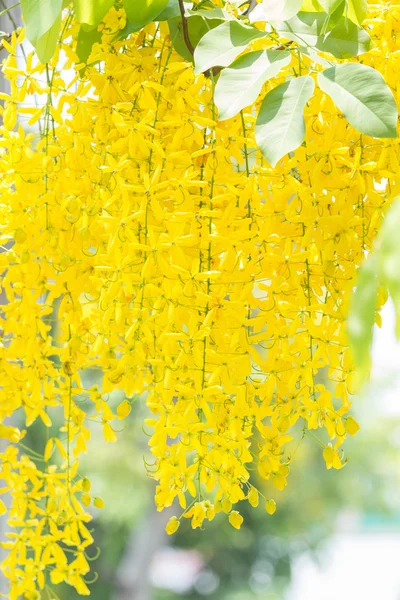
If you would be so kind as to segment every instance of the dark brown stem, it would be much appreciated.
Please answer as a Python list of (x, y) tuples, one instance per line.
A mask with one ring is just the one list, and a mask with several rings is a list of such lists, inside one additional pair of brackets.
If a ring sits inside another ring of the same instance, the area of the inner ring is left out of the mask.
[(257, 5), (257, 0), (250, 0), (249, 6), (246, 10), (244, 14), (247, 16), (254, 10)]
[(190, 40), (188, 28), (188, 23), (185, 14), (184, 0), (178, 0), (182, 19), (183, 34), (184, 40), (189, 51), (193, 56), (194, 54), (194, 48)]
[(9, 43), (11, 43), (12, 37), (12, 33), (11, 33), (4, 36), (0, 37), (0, 50), (1, 52), (4, 48), (3, 41), (4, 40)]
[(277, 50), (281, 51), (285, 50), (289, 50), (291, 46), (293, 43), (294, 42), (290, 41), (289, 42), (282, 44), (278, 46), (271, 48), (271, 50)]

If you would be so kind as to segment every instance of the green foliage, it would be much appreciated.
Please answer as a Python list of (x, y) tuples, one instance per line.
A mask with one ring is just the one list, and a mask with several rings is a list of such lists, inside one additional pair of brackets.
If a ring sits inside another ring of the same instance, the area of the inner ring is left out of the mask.
[(261, 91), (263, 84), (269, 79), (277, 75), (281, 69), (289, 64), (291, 57), (289, 52), (275, 50), (268, 50), (266, 51), (257, 51), (246, 54), (238, 59), (228, 68), (224, 69), (216, 85), (215, 94), (215, 102), (218, 108), (220, 121), (233, 117), (241, 111), (240, 110), (253, 103)]
[(231, 64), (241, 52), (246, 49), (249, 43), (258, 38), (265, 37), (266, 34), (253, 27), (250, 27), (236, 21), (229, 21), (221, 24), (216, 29), (205, 34), (201, 39), (195, 49), (195, 72), (198, 73), (204, 72), (215, 66), (220, 66), (224, 67)]
[(357, 24), (357, 25), (361, 27), (362, 23), (365, 18), (368, 9), (367, 0), (346, 0), (346, 14), (350, 20)]
[(344, 10), (346, 6), (345, 0), (324, 0), (321, 2), (324, 11), (326, 15), (323, 27), (322, 26), (321, 34), (324, 35), (335, 27), (340, 20), (343, 14)]
[(384, 80), (381, 74), (371, 67), (355, 63), (347, 63), (330, 68), (318, 74), (318, 82), (322, 90), (328, 94), (352, 125), (361, 132), (374, 137), (387, 138), (397, 137), (396, 127), (397, 121), (397, 109), (394, 97)]
[(235, 20), (231, 14), (224, 10), (220, 8), (207, 9), (209, 10), (202, 9), (198, 9), (194, 10), (188, 9), (185, 10), (185, 14), (189, 16), (200, 16), (206, 19), (213, 19), (226, 20), (230, 21), (231, 20)]
[(378, 281), (376, 275), (376, 261), (374, 256), (370, 256), (362, 265), (358, 271), (356, 284), (357, 284), (356, 290), (353, 296), (350, 313), (347, 324), (347, 329), (349, 338), (357, 368), (359, 381), (362, 381), (369, 376), (371, 365), (371, 357), (370, 352), (373, 336), (373, 328), (375, 321), (375, 316), (378, 287)]
[[(128, 19), (124, 30), (117, 37), (124, 38), (153, 21), (167, 21), (175, 50), (188, 61), (195, 61), (195, 73), (203, 73), (216, 79), (215, 98), (221, 121), (233, 117), (255, 101), (266, 81), (278, 75), (282, 67), (288, 65), (291, 53), (304, 53), (313, 61), (328, 68), (317, 76), (320, 87), (329, 95), (351, 124), (362, 133), (377, 137), (396, 137), (397, 111), (393, 95), (381, 76), (373, 69), (357, 63), (337, 65), (335, 60), (327, 61), (320, 53), (328, 53), (337, 59), (355, 57), (370, 50), (372, 42), (368, 34), (361, 26), (367, 10), (367, 0), (263, 0), (248, 13), (250, 0), (237, 0), (238, 13), (237, 18), (210, 0), (196, 4), (174, 0), (122, 0)], [(305, 93), (313, 87), (313, 80), (300, 78), (298, 84), (291, 80), (276, 88), (265, 97), (257, 123), (257, 139), (264, 155), (273, 166), (287, 152), (295, 149), (304, 139), (303, 109), (310, 96)], [(43, 62), (50, 60), (57, 45), (63, 0), (21, 0), (29, 40), (36, 48), (39, 59)], [(73, 10), (81, 27), (78, 38), (77, 51), (80, 62), (85, 63), (89, 57), (93, 44), (101, 38), (97, 29), (106, 13), (117, 0), (73, 0)], [(279, 44), (265, 52), (249, 52), (240, 57), (254, 40), (269, 36)], [(266, 26), (260, 28), (248, 24), (252, 22), (266, 22)]]
[(73, 0), (74, 12), (79, 23), (84, 24), (86, 29), (90, 29), (97, 28), (108, 11), (114, 5), (114, 0)]
[[(166, 21), (180, 16), (180, 9), (178, 0), (169, 0), (168, 3), (162, 12), (158, 15), (157, 19), (160, 21)], [(192, 8), (192, 3), (184, 3), (185, 8)]]
[(21, 0), (21, 6), (26, 26), (26, 33), (28, 39), (36, 49), (39, 59), (43, 62), (47, 62), (54, 53), (56, 46), (60, 29), (62, 5), (62, 0)]
[[(206, 20), (201, 16), (189, 16), (187, 19), (187, 25), (189, 37), (193, 47), (196, 47), (205, 34), (222, 23), (221, 19)], [(187, 46), (184, 38), (181, 19), (180, 17), (177, 17), (168, 21), (171, 39), (172, 39), (175, 50), (188, 61), (193, 61), (193, 57)]]
[(21, 6), (26, 27), (27, 38), (35, 47), (37, 42), (54, 24), (60, 15), (62, 8), (62, 0), (21, 0)]
[(345, 0), (319, 0), (319, 3), (321, 7), (326, 14), (330, 16), (334, 14), (339, 10), (341, 9), (341, 15), (343, 14), (345, 6)]
[(368, 51), (371, 46), (371, 40), (368, 34), (365, 30), (361, 29), (344, 17), (341, 17), (333, 29), (327, 34), (325, 33), (326, 13), (312, 13), (300, 12), (299, 14), (288, 21), (275, 24), (276, 29), (281, 36), (286, 38), (295, 42), (300, 46), (311, 47), (321, 52), (327, 52), (338, 58), (348, 58), (353, 57)]
[(256, 125), (256, 141), (265, 157), (274, 166), (287, 153), (294, 150), (303, 142), (305, 134), (304, 108), (314, 90), (314, 81), (309, 75), (292, 79), (287, 82), (276, 87), (266, 95), (260, 110)]
[(93, 45), (101, 40), (101, 32), (95, 29), (88, 31), (81, 27), (78, 34), (77, 43), (77, 53), (80, 63), (86, 63), (90, 55)]
[(61, 24), (61, 13), (60, 13), (53, 24), (50, 28), (46, 33), (39, 37), (36, 43), (36, 50), (39, 60), (43, 63), (48, 62), (54, 54), (57, 44), (59, 36)]
[[(157, 18), (160, 13), (168, 6), (168, 0), (124, 0), (124, 7), (126, 11), (127, 17), (133, 27), (132, 31), (138, 30), (140, 29)], [(82, 0), (85, 2), (88, 0)]]
[(396, 315), (396, 335), (400, 340), (400, 234), (400, 199), (397, 199), (387, 214), (377, 240), (378, 244), (378, 248), (376, 252), (378, 265), (377, 266), (377, 273), (382, 283), (387, 289), (393, 299)]
[(348, 334), (354, 357), (358, 376), (360, 383), (369, 376), (371, 347), (373, 334), (372, 330), (375, 319), (375, 313), (377, 298), (377, 290), (383, 287), (387, 289), (393, 300), (396, 314), (396, 335), (400, 339), (400, 199), (397, 199), (388, 212), (378, 235), (376, 247), (358, 271), (357, 286), (353, 296), (348, 321)]

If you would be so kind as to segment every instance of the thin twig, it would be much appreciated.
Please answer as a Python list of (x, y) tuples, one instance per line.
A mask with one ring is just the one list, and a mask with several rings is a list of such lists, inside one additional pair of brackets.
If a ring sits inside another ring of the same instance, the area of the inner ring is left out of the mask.
[(250, 0), (249, 6), (248, 7), (244, 13), (244, 15), (248, 16), (255, 8), (257, 5), (257, 0)]
[(0, 17), (2, 16), (14, 8), (20, 5), (20, 2), (18, 2), (9, 7), (7, 8), (6, 6), (4, 10), (0, 12)]
[(188, 22), (185, 13), (184, 1), (182, 0), (178, 0), (179, 4), (179, 6), (182, 18), (182, 22), (183, 34), (184, 40), (188, 49), (192, 56), (194, 55), (194, 48), (190, 40), (188, 28)]
[(2, 41), (4, 41), (7, 43), (11, 43), (13, 33), (10, 33), (0, 37), (0, 53), (5, 47)]
[(20, 4), (20, 2), (17, 3), (9, 7), (5, 4), (4, 0), (0, 0), (2, 5), (4, 9), (0, 15), (7, 14), (7, 16), (11, 22), (15, 30), (16, 28), (17, 30), (17, 24), (10, 11), (14, 8)]

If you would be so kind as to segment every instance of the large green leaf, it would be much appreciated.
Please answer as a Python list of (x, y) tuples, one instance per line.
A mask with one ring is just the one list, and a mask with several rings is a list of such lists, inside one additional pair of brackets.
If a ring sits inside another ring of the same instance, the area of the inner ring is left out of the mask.
[(347, 15), (349, 19), (355, 23), (360, 26), (365, 18), (368, 10), (368, 5), (367, 0), (346, 0), (347, 8)]
[[(192, 16), (187, 18), (187, 24), (189, 37), (193, 47), (196, 47), (205, 34), (221, 24), (221, 20), (215, 20), (204, 19), (200, 16)], [(180, 17), (177, 17), (168, 21), (170, 31), (170, 35), (175, 49), (180, 55), (188, 61), (193, 61), (193, 57), (188, 48), (184, 39), (182, 25), (182, 21)]]
[(331, 31), (338, 23), (343, 15), (346, 5), (346, 0), (321, 0), (320, 4), (321, 4), (323, 8), (326, 15), (325, 21), (320, 34), (325, 35), (329, 31)]
[(368, 378), (371, 366), (371, 348), (373, 336), (373, 328), (375, 321), (375, 313), (377, 301), (378, 282), (376, 274), (376, 261), (375, 256), (371, 255), (363, 264), (357, 272), (356, 289), (353, 295), (350, 306), (350, 310), (347, 322), (347, 331), (355, 362), (358, 377), (361, 381)]
[(369, 50), (371, 45), (371, 40), (367, 32), (359, 28), (353, 23), (342, 16), (336, 26), (325, 36), (324, 30), (326, 26), (326, 13), (310, 13), (300, 12), (298, 15), (287, 21), (274, 24), (276, 29), (282, 37), (296, 42), (301, 46), (311, 47), (323, 52), (328, 52), (338, 58), (346, 58), (356, 56)]
[(378, 271), (393, 300), (396, 314), (396, 333), (398, 338), (400, 338), (400, 234), (400, 199), (397, 197), (386, 216), (381, 229), (378, 235)]
[(301, 9), (303, 12), (324, 12), (324, 11), (320, 4), (317, 0), (303, 0), (302, 6)]
[(21, 6), (26, 27), (26, 31), (27, 37), (32, 44), (36, 46), (37, 41), (53, 27), (60, 15), (62, 10), (62, 0), (21, 0)]
[(204, 35), (196, 47), (194, 55), (195, 63), (195, 72), (198, 73), (204, 72), (214, 66), (219, 66), (224, 67), (230, 65), (241, 52), (246, 49), (249, 43), (254, 40), (261, 37), (265, 37), (266, 34), (253, 27), (246, 26), (236, 21), (229, 21), (221, 24), (218, 27)]
[[(166, 6), (163, 10), (157, 17), (157, 21), (167, 21), (176, 17), (179, 17), (181, 13), (179, 4), (178, 0), (169, 0)], [(184, 2), (184, 7), (186, 11), (192, 8), (193, 2)]]
[(289, 19), (296, 15), (301, 10), (302, 0), (262, 0), (249, 15), (250, 22), (267, 21), (284, 21)]
[(334, 13), (341, 5), (345, 3), (344, 0), (319, 0), (319, 3), (325, 13), (329, 15)]
[(223, 9), (219, 8), (214, 8), (210, 9), (196, 9), (198, 10), (187, 9), (184, 13), (188, 16), (201, 16), (207, 19), (217, 19), (226, 21), (227, 20), (234, 20), (234, 16), (229, 13)]
[(305, 134), (304, 108), (314, 89), (314, 81), (309, 75), (292, 79), (278, 86), (266, 95), (261, 107), (256, 124), (255, 134), (257, 143), (263, 154), (273, 167), (287, 153), (294, 150), (303, 142)]
[(81, 63), (86, 63), (91, 53), (92, 48), (94, 44), (101, 41), (102, 33), (96, 29), (90, 31), (86, 31), (81, 27), (78, 34), (77, 39), (77, 45), (76, 49), (80, 64)]
[(315, 51), (311, 48), (307, 47), (300, 47), (299, 49), (301, 53), (307, 56), (315, 63), (325, 68), (330, 68), (328, 67), (332, 66), (332, 62), (325, 59), (321, 56)]
[(269, 50), (265, 51), (258, 51), (249, 53), (237, 59), (230, 67), (223, 70), (216, 85), (215, 94), (215, 102), (218, 108), (220, 120), (224, 120), (232, 117), (237, 114), (240, 110), (254, 102), (259, 94), (265, 81), (277, 75), (281, 68), (289, 64), (291, 57), (290, 53), (277, 50)]
[(332, 67), (318, 74), (318, 82), (322, 90), (330, 95), (332, 99), (348, 120), (358, 131), (375, 137), (386, 138), (392, 138), (397, 137), (396, 126), (398, 114), (395, 100), (392, 93), (379, 72), (372, 68), (358, 63), (347, 63)]
[(73, 0), (74, 12), (78, 22), (87, 26), (87, 29), (91, 29), (97, 27), (101, 22), (109, 10), (114, 5), (114, 0)]
[(61, 23), (61, 12), (58, 17), (50, 29), (36, 41), (36, 49), (37, 55), (41, 63), (47, 63), (51, 59), (55, 52), (60, 33)]
[(168, 0), (123, 0), (128, 20), (133, 24), (136, 30), (138, 30), (157, 18), (168, 5)]

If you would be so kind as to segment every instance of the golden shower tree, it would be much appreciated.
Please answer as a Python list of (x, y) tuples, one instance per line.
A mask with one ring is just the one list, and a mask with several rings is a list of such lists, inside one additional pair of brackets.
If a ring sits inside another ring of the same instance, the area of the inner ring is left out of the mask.
[[(1, 307), (0, 404), (0, 436), (9, 441), (1, 457), (1, 492), (13, 498), (9, 510), (0, 500), (0, 509), (8, 523), (7, 553), (1, 569), (10, 582), (9, 599), (38, 600), (49, 587), (65, 581), (83, 595), (90, 593), (85, 581), (89, 571), (86, 549), (94, 542), (88, 528), (92, 508), (104, 505), (78, 464), (81, 453), (90, 452), (90, 436), (95, 427), (103, 430), (105, 443), (113, 443), (136, 402), (146, 401), (150, 414), (145, 424), (153, 461), (146, 467), (157, 483), (155, 499), (159, 511), (175, 502), (176, 514), (166, 527), (172, 535), (184, 517), (196, 528), (222, 511), (234, 527), (241, 528), (240, 501), (258, 507), (260, 494), (249, 474), (255, 469), (279, 491), (286, 486), (294, 447), (306, 436), (320, 444), (328, 468), (340, 469), (347, 462), (341, 447), (347, 435), (355, 435), (359, 426), (349, 412), (354, 384), (354, 365), (349, 351), (346, 322), (356, 271), (371, 247), (383, 216), (398, 189), (400, 150), (396, 131), (398, 86), (400, 79), (400, 8), (389, 0), (368, 4), (363, 0), (208, 1), (156, 0), (21, 0), (26, 27), (3, 37), (3, 73), (10, 83), (10, 94), (3, 94), (0, 152), (1, 287), (6, 299)], [(368, 372), (368, 346), (377, 308), (385, 301), (375, 270), (369, 262), (349, 324), (361, 376)], [(34, 423), (46, 432), (42, 452), (30, 448), (23, 436)], [(275, 512), (275, 498), (262, 498), (267, 513)], [(85, 373), (97, 373), (101, 384), (89, 385)], [(115, 406), (115, 391), (123, 392), (125, 400)], [(383, 282), (390, 287), (396, 275), (393, 270)]]

